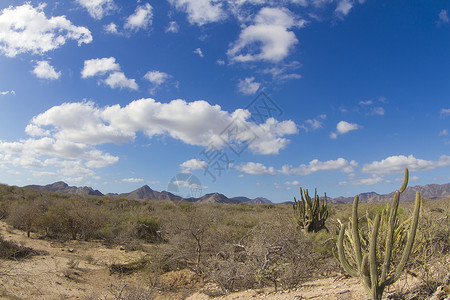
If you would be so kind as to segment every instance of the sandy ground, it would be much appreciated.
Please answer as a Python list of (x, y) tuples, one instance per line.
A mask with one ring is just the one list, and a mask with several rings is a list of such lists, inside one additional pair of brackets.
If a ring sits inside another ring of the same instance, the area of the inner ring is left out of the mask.
[[(39, 239), (35, 237), (27, 238), (25, 232), (12, 229), (3, 222), (0, 222), (0, 233), (6, 239), (13, 240), (23, 245), (47, 253), (18, 261), (0, 261), (0, 299), (116, 299), (125, 286), (138, 286), (142, 289), (145, 285), (138, 275), (127, 275), (123, 277), (109, 272), (109, 266), (114, 263), (125, 263), (138, 260), (144, 256), (144, 252), (122, 250), (118, 247), (110, 249), (98, 242), (69, 241), (64, 243), (54, 242)], [(301, 287), (294, 290), (273, 292), (273, 289), (251, 290), (234, 293), (213, 298), (226, 300), (243, 299), (266, 299), (273, 300), (296, 299), (368, 299), (362, 286), (357, 278), (330, 277), (304, 283)], [(214, 299), (206, 295), (206, 290), (219, 289), (212, 285), (202, 285), (198, 284), (185, 289), (181, 292), (156, 292), (155, 299), (180, 299), (198, 300)], [(417, 285), (417, 280), (409, 278), (403, 278), (385, 293), (387, 295), (397, 290), (405, 291)]]

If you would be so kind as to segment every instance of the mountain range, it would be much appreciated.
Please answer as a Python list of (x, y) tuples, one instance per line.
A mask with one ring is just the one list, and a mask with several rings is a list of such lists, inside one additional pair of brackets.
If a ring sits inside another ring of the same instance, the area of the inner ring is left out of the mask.
[[(161, 200), (180, 201), (203, 203), (228, 203), (271, 204), (272, 201), (262, 197), (252, 199), (245, 197), (237, 197), (229, 198), (222, 194), (218, 193), (210, 193), (198, 198), (184, 198), (166, 191), (159, 192), (151, 189), (147, 184), (137, 189), (128, 193), (116, 194), (106, 194), (106, 196), (131, 199)], [(430, 184), (423, 186), (408, 187), (402, 194), (401, 201), (414, 201), (415, 197), (416, 191), (420, 191), (423, 197), (430, 200), (435, 199), (450, 197), (450, 183), (440, 185), (436, 184)], [(105, 196), (101, 192), (90, 187), (85, 186), (81, 187), (70, 186), (64, 182), (60, 181), (45, 186), (35, 185), (29, 185), (24, 188), (31, 188), (39, 190), (80, 195), (84, 195)], [(394, 193), (385, 194), (381, 195), (373, 192), (359, 194), (360, 202), (375, 203), (384, 202), (393, 198)], [(353, 202), (353, 197), (338, 197), (336, 198), (327, 198), (328, 202), (332, 204), (344, 204)], [(287, 201), (286, 203), (291, 203), (291, 201)]]

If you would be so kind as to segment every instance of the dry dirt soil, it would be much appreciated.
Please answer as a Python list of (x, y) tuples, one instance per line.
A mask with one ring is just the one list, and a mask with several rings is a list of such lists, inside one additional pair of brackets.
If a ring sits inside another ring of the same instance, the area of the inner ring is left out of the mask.
[[(99, 242), (68, 241), (64, 243), (39, 239), (34, 236), (27, 238), (26, 233), (18, 230), (12, 229), (4, 222), (0, 222), (0, 234), (7, 240), (14, 240), (20, 244), (45, 253), (18, 261), (0, 260), (0, 299), (124, 299), (118, 297), (125, 287), (138, 287), (142, 293), (145, 285), (141, 277), (137, 275), (127, 275), (123, 277), (116, 274), (110, 274), (109, 268), (111, 264), (125, 263), (140, 260), (145, 254), (140, 251), (127, 251), (118, 247), (111, 249), (106, 247)], [(365, 292), (357, 278), (333, 277), (320, 279), (304, 283), (296, 290), (274, 292), (272, 288), (233, 293), (223, 296), (209, 297), (214, 289), (219, 290), (213, 284), (201, 283), (188, 279), (196, 277), (183, 269), (177, 276), (166, 276), (167, 281), (183, 277), (183, 280), (177, 279), (182, 291), (174, 292), (155, 292), (152, 298), (159, 299), (188, 299), (192, 300), (221, 299), (227, 300), (236, 299), (269, 299), (273, 300), (290, 299), (367, 299)], [(418, 282), (412, 278), (403, 278), (385, 294), (414, 287)]]

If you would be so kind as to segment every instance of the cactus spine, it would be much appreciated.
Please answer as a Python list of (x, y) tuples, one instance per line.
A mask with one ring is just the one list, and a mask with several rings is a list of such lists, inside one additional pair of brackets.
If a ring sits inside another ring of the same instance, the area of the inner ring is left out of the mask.
[(378, 267), (376, 258), (377, 240), (381, 217), (378, 213), (373, 221), (372, 232), (369, 241), (369, 249), (368, 253), (362, 249), (358, 224), (358, 216), (357, 212), (359, 199), (358, 195), (354, 198), (352, 217), (349, 222), (351, 234), (347, 233), (351, 248), (353, 248), (353, 257), (355, 268), (350, 264), (345, 255), (344, 242), (344, 235), (346, 235), (346, 226), (344, 223), (341, 227), (337, 245), (339, 261), (342, 266), (351, 276), (360, 277), (366, 291), (371, 297), (372, 300), (380, 300), (386, 286), (393, 284), (400, 277), (412, 250), (416, 234), (419, 216), (421, 201), (420, 191), (416, 193), (415, 206), (413, 216), (404, 249), (400, 260), (395, 270), (390, 272), (390, 267), (393, 249), (393, 241), (394, 233), (397, 221), (397, 210), (399, 203), (401, 193), (405, 190), (408, 183), (408, 169), (405, 169), (403, 183), (399, 190), (395, 192), (394, 199), (386, 229), (386, 235), (384, 259), (381, 265), (381, 269)]
[(301, 199), (297, 200), (294, 196), (294, 202), (293, 207), (294, 211), (294, 215), (300, 228), (301, 228), (306, 232), (317, 232), (322, 229), (326, 229), (325, 222), (328, 216), (328, 212), (326, 194), (325, 195), (321, 202), (317, 193), (317, 189), (315, 189), (315, 195), (313, 201), (310, 196), (307, 189), (300, 188)]

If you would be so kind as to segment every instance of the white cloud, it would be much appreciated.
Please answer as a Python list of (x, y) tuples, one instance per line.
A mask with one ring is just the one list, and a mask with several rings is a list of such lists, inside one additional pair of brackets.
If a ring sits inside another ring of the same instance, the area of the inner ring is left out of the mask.
[(338, 183), (338, 185), (345, 186), (345, 185), (364, 186), (369, 186), (384, 182), (389, 182), (387, 181), (381, 177), (374, 174), (370, 177), (368, 178), (364, 178), (356, 179), (349, 181), (343, 181)]
[(338, 136), (339, 135), (347, 133), (351, 131), (360, 129), (361, 128), (360, 125), (353, 123), (349, 123), (345, 121), (340, 121), (337, 125), (336, 127), (337, 131), (330, 134), (330, 137), (334, 139), (336, 139)]
[(371, 100), (367, 100), (365, 101), (361, 101), (360, 100), (359, 105), (366, 106), (366, 105), (368, 106), (373, 104), (373, 101)]
[(116, 63), (116, 59), (113, 57), (108, 57), (110, 58), (92, 59), (84, 61), (84, 67), (81, 73), (82, 77), (82, 78), (86, 78), (99, 75), (102, 75), (112, 71), (119, 71), (120, 67), (118, 63)]
[[(54, 106), (45, 112), (34, 117), (26, 128), (26, 133), (31, 136), (49, 136), (50, 132), (59, 140), (66, 140), (75, 143), (81, 143), (93, 145), (108, 143), (114, 143), (119, 145), (134, 139), (136, 134), (132, 131), (112, 126), (104, 121), (101, 114), (101, 110), (95, 106), (93, 102), (83, 102), (79, 103), (64, 103), (58, 106)], [(50, 127), (51, 131), (44, 129)]]
[(298, 41), (294, 33), (288, 30), (293, 27), (302, 27), (305, 21), (297, 21), (291, 12), (286, 9), (265, 7), (259, 11), (254, 20), (254, 24), (246, 27), (241, 32), (238, 39), (226, 53), (232, 61), (239, 62), (264, 61), (275, 62), (279, 62), (289, 55), (290, 51)]
[(204, 57), (204, 55), (201, 49), (202, 48), (196, 48), (193, 52), (201, 57)]
[[(224, 111), (217, 105), (211, 105), (205, 101), (187, 102), (183, 100), (174, 100), (168, 103), (157, 102), (153, 99), (141, 99), (132, 102), (124, 107), (116, 105), (98, 108), (92, 102), (66, 103), (54, 107), (32, 119), (29, 131), (36, 133), (50, 131), (53, 136), (69, 141), (93, 145), (107, 143), (121, 144), (134, 139), (136, 132), (142, 131), (150, 138), (157, 135), (166, 135), (190, 145), (209, 146), (212, 142), (217, 147), (223, 147), (230, 143), (249, 143), (248, 147), (252, 152), (262, 154), (278, 154), (280, 150), (285, 148), (290, 141), (284, 136), (297, 133), (297, 127), (293, 121), (278, 121), (272, 118), (259, 125), (249, 121), (251, 115), (248, 111), (239, 109), (231, 113)], [(225, 128), (231, 125), (236, 129), (233, 136), (223, 133)]]
[(152, 10), (153, 10), (152, 6), (148, 3), (145, 4), (145, 5), (137, 7), (134, 14), (130, 15), (127, 19), (125, 25), (124, 23), (124, 27), (126, 30), (137, 31), (141, 29), (148, 29), (148, 28), (152, 23), (153, 14)]
[[(100, 168), (117, 162), (118, 158), (91, 147), (85, 144), (56, 139), (48, 137), (44, 137), (39, 139), (32, 138), (18, 142), (6, 142), (0, 141), (0, 153), (4, 153), (4, 160), (14, 165), (29, 168), (41, 168), (45, 166), (50, 166), (65, 167), (61, 164), (67, 164), (70, 162), (76, 162), (81, 165), (87, 170), (87, 168)], [(63, 160), (57, 159), (62, 158)]]
[(217, 62), (217, 64), (222, 66), (225, 65), (225, 61), (221, 59), (218, 59)]
[(236, 169), (247, 174), (256, 175), (266, 175), (264, 174), (274, 175), (276, 172), (274, 168), (275, 167), (267, 167), (260, 163), (249, 162), (245, 164), (241, 164), (240, 166), (236, 166)]
[(440, 115), (442, 118), (446, 118), (444, 117), (450, 116), (450, 108), (446, 109), (442, 108), (440, 112)]
[(350, 173), (354, 171), (354, 168), (358, 166), (358, 163), (352, 160), (350, 162), (343, 158), (339, 158), (336, 160), (331, 160), (323, 162), (315, 159), (311, 161), (307, 164), (302, 164), (297, 167), (293, 167), (289, 165), (284, 165), (279, 172), (286, 175), (292, 175), (292, 174), (305, 176), (320, 171), (338, 171), (346, 173)]
[(117, 8), (113, 0), (76, 0), (77, 4), (78, 3), (86, 9), (90, 15), (92, 17), (98, 20), (102, 19), (105, 16), (115, 11)]
[(253, 77), (247, 77), (247, 78), (239, 80), (238, 84), (238, 88), (241, 93), (245, 95), (251, 95), (257, 92), (260, 87), (261, 84), (258, 82), (254, 82), (255, 78)]
[(439, 22), (444, 23), (449, 23), (449, 19), (448, 12), (446, 9), (442, 9), (439, 14)]
[(220, 3), (212, 4), (217, 1), (205, 0), (169, 0), (170, 3), (175, 6), (178, 10), (182, 10), (188, 14), (188, 19), (191, 24), (195, 24), (201, 26), (210, 23), (217, 22), (225, 18), (226, 18), (226, 13), (222, 9), (222, 4)]
[(340, 134), (344, 134), (350, 131), (356, 130), (360, 128), (361, 127), (357, 124), (353, 123), (349, 123), (345, 121), (340, 121), (337, 125), (337, 132)]
[(385, 109), (382, 107), (373, 107), (370, 113), (372, 115), (376, 115), (383, 116), (385, 113)]
[(73, 25), (65, 16), (52, 17), (48, 19), (43, 11), (46, 4), (41, 4), (35, 7), (27, 3), (23, 5), (15, 7), (11, 6), (0, 11), (0, 52), (4, 53), (6, 56), (13, 57), (21, 53), (30, 52), (34, 54), (43, 54), (47, 52), (58, 48), (65, 44), (67, 40), (73, 40), (77, 41), (79, 46), (84, 43), (86, 44), (92, 42), (92, 36), (90, 31), (85, 27)]
[(307, 120), (299, 127), (306, 131), (307, 132), (314, 130), (317, 130), (323, 127), (323, 120), (326, 119), (326, 115), (325, 114), (321, 114), (316, 118), (308, 120)]
[(299, 186), (300, 184), (300, 182), (296, 180), (292, 181), (287, 181), (283, 184), (290, 186)]
[(447, 136), (448, 135), (448, 131), (449, 130), (446, 129), (442, 130), (440, 133), (439, 131), (439, 136)]
[(267, 68), (263, 70), (264, 75), (265, 74), (270, 74), (274, 80), (281, 81), (283, 81), (302, 78), (302, 76), (301, 75), (297, 73), (293, 73), (293, 71), (300, 68), (301, 64), (297, 61), (292, 61), (294, 62), (283, 64), (279, 64), (270, 68)]
[(112, 88), (118, 88), (122, 89), (124, 88), (128, 88), (132, 90), (137, 90), (138, 86), (135, 80), (136, 79), (128, 79), (123, 72), (116, 72), (118, 71), (111, 73), (103, 82)]
[(352, 1), (348, 0), (340, 0), (335, 10), (336, 15), (340, 16), (341, 17), (348, 15), (353, 6), (353, 5)]
[(104, 30), (108, 33), (113, 34), (117, 34), (119, 33), (117, 27), (118, 26), (114, 23), (112, 22), (104, 26)]
[(15, 91), (13, 90), (9, 90), (11, 91), (0, 91), (0, 95), (3, 96), (10, 94), (12, 95), (16, 95)]
[(169, 21), (169, 26), (167, 27), (166, 32), (178, 33), (179, 29), (179, 26), (176, 21), (171, 21), (170, 23)]
[(187, 171), (189, 172), (193, 170), (202, 169), (206, 169), (208, 165), (206, 162), (195, 158), (193, 159), (191, 159), (179, 165), (183, 169), (183, 171)]
[(167, 73), (155, 70), (151, 71), (150, 71), (145, 74), (144, 77), (146, 79), (156, 86), (160, 86), (161, 85), (168, 80), (171, 76), (172, 75), (167, 74)]
[(362, 172), (383, 175), (402, 172), (406, 168), (408, 168), (410, 172), (426, 171), (433, 170), (440, 167), (445, 167), (450, 166), (450, 156), (442, 155), (438, 161), (433, 161), (415, 158), (413, 155), (406, 156), (402, 155), (397, 156), (391, 156), (387, 158), (380, 161), (376, 161), (369, 164), (365, 164), (362, 168)]
[(56, 72), (56, 71), (53, 66), (50, 65), (49, 61), (38, 61), (34, 69), (33, 68), (33, 73), (39, 78), (43, 79), (54, 80), (59, 79), (61, 75), (61, 72)]
[(126, 178), (122, 179), (122, 182), (133, 183), (139, 183), (144, 182), (144, 179), (140, 178)]

